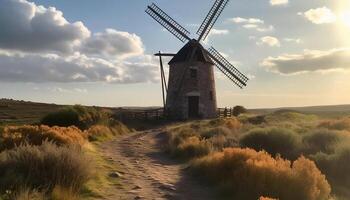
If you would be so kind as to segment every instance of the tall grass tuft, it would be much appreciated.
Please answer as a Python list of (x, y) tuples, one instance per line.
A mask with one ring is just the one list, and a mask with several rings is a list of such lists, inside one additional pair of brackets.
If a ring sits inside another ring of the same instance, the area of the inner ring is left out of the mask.
[(329, 198), (331, 189), (324, 175), (322, 175), (313, 162), (303, 157), (301, 157), (292, 163), (279, 157), (273, 158), (265, 152), (257, 152), (251, 149), (228, 148), (221, 152), (217, 152), (201, 158), (197, 159), (192, 162), (192, 169), (194, 173), (212, 183), (219, 186), (230, 194), (233, 199), (238, 199), (255, 200), (262, 196), (269, 196), (277, 199), (290, 200), (325, 200)]
[(71, 145), (69, 146), (60, 147), (50, 142), (45, 142), (40, 146), (36, 146), (24, 145), (11, 150), (6, 150), (0, 154), (0, 193), (7, 191), (18, 191), (23, 188), (44, 190), (47, 191), (53, 191), (57, 186), (74, 191), (79, 191), (84, 183), (88, 180), (91, 175), (91, 168), (90, 161), (83, 153), (80, 147)]

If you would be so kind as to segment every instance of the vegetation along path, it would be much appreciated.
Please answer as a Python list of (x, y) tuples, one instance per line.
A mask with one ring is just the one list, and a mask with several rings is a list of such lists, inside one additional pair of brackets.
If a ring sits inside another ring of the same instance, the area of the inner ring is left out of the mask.
[(165, 199), (175, 200), (186, 199), (197, 200), (215, 199), (207, 187), (201, 185), (186, 174), (187, 166), (170, 159), (161, 149), (162, 142), (165, 141), (165, 133), (160, 129), (135, 133), (130, 135), (126, 135), (115, 140), (107, 142), (102, 145), (102, 150), (106, 156), (114, 162), (120, 169), (120, 184), (116, 185), (115, 192), (110, 192), (113, 194), (107, 198), (112, 199), (120, 199), (124, 200), (137, 199), (158, 200)]

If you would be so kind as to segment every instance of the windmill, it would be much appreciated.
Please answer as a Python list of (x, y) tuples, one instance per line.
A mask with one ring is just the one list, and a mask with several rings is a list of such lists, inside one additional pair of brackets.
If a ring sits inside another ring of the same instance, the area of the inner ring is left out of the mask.
[[(153, 3), (147, 7), (146, 12), (155, 20), (182, 42), (187, 44), (176, 54), (165, 54), (160, 52), (155, 55), (160, 57), (160, 62), (162, 86), (164, 106), (169, 118), (176, 119), (203, 118), (213, 118), (217, 117), (217, 106), (215, 85), (214, 72), (214, 65), (230, 80), (238, 87), (242, 88), (247, 85), (248, 78), (238, 70), (214, 48), (205, 49), (200, 42), (206, 39), (215, 23), (229, 1), (230, 0), (216, 0), (214, 4), (196, 33), (199, 35), (198, 39), (191, 39), (189, 32), (161, 9)], [(169, 63), (169, 75), (168, 84), (166, 83), (162, 60), (162, 56), (169, 56), (173, 57)], [(166, 101), (164, 91), (166, 89)]]

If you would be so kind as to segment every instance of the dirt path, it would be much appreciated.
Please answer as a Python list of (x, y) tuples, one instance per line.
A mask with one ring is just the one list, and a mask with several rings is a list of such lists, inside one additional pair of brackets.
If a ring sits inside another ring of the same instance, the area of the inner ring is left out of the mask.
[(126, 136), (110, 142), (104, 143), (102, 147), (104, 154), (113, 160), (120, 168), (121, 178), (120, 185), (116, 187), (112, 194), (108, 199), (119, 200), (145, 199), (150, 200), (159, 200), (163, 199), (176, 200), (211, 200), (215, 199), (208, 189), (192, 179), (192, 177), (186, 174), (186, 166), (169, 159), (167, 155), (160, 150), (160, 145), (164, 139), (164, 134), (161, 129), (156, 130), (141, 132)]

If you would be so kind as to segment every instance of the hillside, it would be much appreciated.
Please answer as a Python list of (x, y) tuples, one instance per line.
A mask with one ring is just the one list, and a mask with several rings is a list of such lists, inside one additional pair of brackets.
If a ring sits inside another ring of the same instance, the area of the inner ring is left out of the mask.
[(0, 99), (0, 125), (3, 124), (30, 124), (38, 122), (43, 116), (51, 112), (56, 111), (61, 108), (62, 108), (62, 105), (50, 104), (42, 103), (38, 103), (26, 101), (22, 101), (9, 99)]
[(333, 105), (317, 106), (297, 107), (291, 107), (271, 108), (253, 109), (249, 109), (249, 111), (254, 113), (265, 114), (280, 111), (294, 111), (308, 114), (327, 115), (327, 117), (332, 117), (348, 115), (350, 114), (350, 104), (346, 104), (348, 105)]

